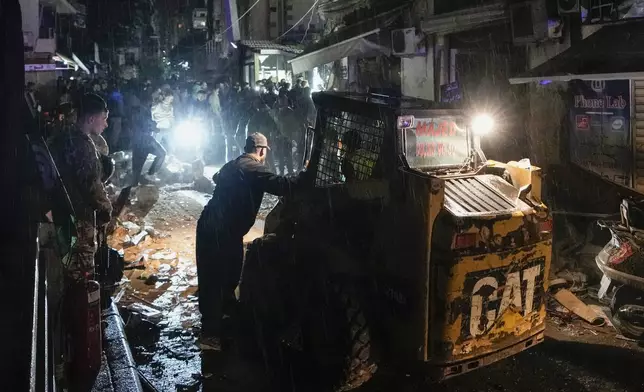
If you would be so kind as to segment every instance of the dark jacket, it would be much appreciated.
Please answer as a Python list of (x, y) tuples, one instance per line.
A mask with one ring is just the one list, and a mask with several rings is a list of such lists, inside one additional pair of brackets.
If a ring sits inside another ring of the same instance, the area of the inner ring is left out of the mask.
[(287, 177), (276, 175), (270, 172), (266, 166), (248, 154), (244, 154), (236, 159), (227, 163), (214, 178), (216, 186), (213, 196), (205, 208), (201, 218), (205, 224), (221, 233), (230, 234), (232, 238), (241, 238), (249, 231), (254, 224), (265, 192), (280, 196), (287, 195), (298, 182), (299, 177)]

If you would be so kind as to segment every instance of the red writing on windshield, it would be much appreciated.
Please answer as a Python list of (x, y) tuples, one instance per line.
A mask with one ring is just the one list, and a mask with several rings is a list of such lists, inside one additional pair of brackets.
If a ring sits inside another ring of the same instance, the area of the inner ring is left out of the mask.
[(416, 128), (416, 136), (419, 137), (429, 136), (430, 137), (451, 137), (456, 136), (456, 124), (452, 121), (443, 121), (439, 123), (436, 123), (432, 121), (419, 121)]
[(440, 143), (431, 142), (427, 143), (416, 143), (416, 156), (421, 157), (452, 156), (456, 155), (456, 149), (453, 144), (445, 143)]
[(438, 122), (421, 120), (417, 122), (416, 131), (416, 157), (448, 157), (455, 156), (457, 151), (455, 145), (448, 140), (454, 137), (454, 142), (458, 143), (461, 142), (460, 138), (456, 141), (457, 133), (457, 129), (456, 124), (452, 121), (442, 121)]

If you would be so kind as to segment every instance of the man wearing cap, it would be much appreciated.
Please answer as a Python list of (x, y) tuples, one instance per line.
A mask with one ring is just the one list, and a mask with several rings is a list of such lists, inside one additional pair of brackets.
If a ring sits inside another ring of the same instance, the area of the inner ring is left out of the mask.
[(271, 173), (265, 163), (269, 148), (267, 139), (262, 133), (253, 133), (247, 137), (243, 154), (234, 160), (227, 163), (213, 178), (216, 184), (213, 196), (204, 209), (198, 221), (196, 239), (196, 256), (199, 285), (199, 305), (202, 323), (202, 334), (199, 344), (203, 350), (221, 350), (220, 338), (222, 333), (221, 328), (225, 305), (232, 302), (241, 272), (243, 253), (243, 236), (248, 233), (254, 224), (265, 192), (280, 196), (288, 194), (299, 181), (299, 177), (285, 177)]
[(97, 228), (109, 223), (111, 218), (112, 206), (109, 200), (102, 180), (103, 174), (99, 153), (93, 139), (98, 136), (107, 128), (108, 110), (107, 105), (103, 99), (95, 94), (87, 94), (81, 98), (78, 113), (77, 126), (69, 132), (58, 134), (52, 142), (52, 153), (74, 210), (76, 221), (77, 240), (74, 244), (67, 267), (75, 278), (83, 278), (91, 276), (94, 271), (94, 255), (97, 249), (96, 239)]

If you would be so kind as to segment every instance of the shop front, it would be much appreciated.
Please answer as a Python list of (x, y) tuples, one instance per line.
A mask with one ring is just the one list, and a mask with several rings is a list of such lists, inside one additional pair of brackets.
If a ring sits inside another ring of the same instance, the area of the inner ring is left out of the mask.
[(353, 88), (365, 91), (381, 90), (400, 93), (400, 59), (392, 56), (391, 30), (403, 27), (403, 13), (410, 8), (408, 4), (401, 6), (396, 5), (387, 10), (375, 15), (364, 19), (358, 20), (327, 35), (320, 41), (306, 48), (303, 53), (289, 61), (295, 75), (300, 75), (308, 79), (314, 90), (334, 90), (347, 91)]
[(287, 62), (302, 52), (302, 50), (294, 46), (277, 44), (270, 41), (241, 40), (238, 46), (240, 50), (241, 74), (238, 78), (242, 81), (248, 83), (252, 86), (259, 80), (270, 79), (276, 84), (283, 79), (290, 81), (293, 75), (290, 64)]
[(513, 84), (535, 83), (544, 88), (551, 86), (564, 86), (564, 102), (568, 116), (566, 121), (561, 125), (563, 135), (561, 149), (562, 160), (615, 185), (644, 193), (644, 53), (640, 50), (644, 42), (644, 23), (633, 22), (628, 24), (606, 26), (577, 45), (530, 71), (510, 79)]

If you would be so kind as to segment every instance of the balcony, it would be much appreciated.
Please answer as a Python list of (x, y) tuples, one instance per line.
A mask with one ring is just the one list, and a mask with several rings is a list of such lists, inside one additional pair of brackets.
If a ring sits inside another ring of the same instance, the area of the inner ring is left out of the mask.
[(208, 10), (199, 8), (193, 10), (192, 18), (193, 26), (194, 29), (203, 30), (205, 30), (207, 26), (207, 11)]
[(54, 7), (57, 14), (75, 14), (79, 12), (74, 5), (67, 0), (40, 0), (40, 4)]

